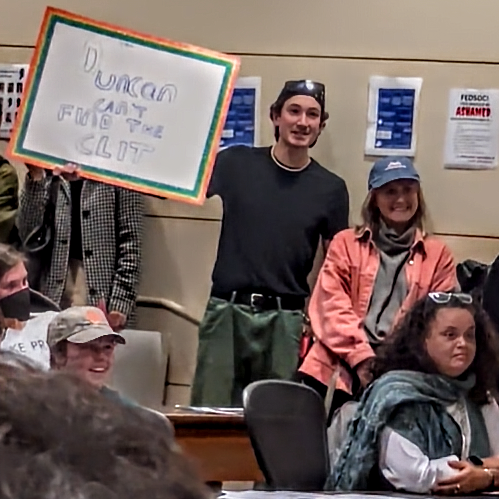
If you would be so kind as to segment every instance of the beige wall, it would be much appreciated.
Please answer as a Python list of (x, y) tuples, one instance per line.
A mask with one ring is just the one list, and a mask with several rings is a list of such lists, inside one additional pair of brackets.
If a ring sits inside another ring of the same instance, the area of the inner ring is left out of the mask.
[[(363, 155), (366, 122), (367, 84), (370, 75), (420, 76), (424, 79), (418, 125), (419, 140), (416, 162), (421, 175), (435, 231), (446, 239), (458, 261), (469, 257), (488, 262), (499, 252), (499, 171), (481, 172), (449, 171), (442, 168), (443, 143), (448, 89), (456, 86), (486, 88), (499, 87), (499, 33), (495, 25), (499, 9), (495, 0), (421, 0), (417, 2), (349, 0), (316, 0), (308, 4), (300, 0), (255, 0), (245, 3), (228, 0), (197, 1), (149, 0), (125, 3), (121, 0), (60, 0), (52, 5), (149, 33), (242, 55), (242, 75), (262, 75), (262, 142), (270, 143), (273, 132), (267, 118), (267, 109), (279, 90), (283, 80), (291, 78), (313, 78), (327, 83), (330, 121), (314, 152), (316, 159), (345, 178), (351, 193), (352, 213), (354, 220), (366, 191), (366, 178), (370, 163)], [(168, 201), (150, 200), (148, 210), (142, 294), (166, 297), (179, 302), (200, 319), (209, 289), (211, 268), (215, 257), (221, 211), (219, 202), (213, 199), (203, 207), (192, 207)], [(0, 62), (28, 62), (45, 5), (41, 0), (0, 0)], [(170, 316), (158, 314), (154, 322), (172, 334), (171, 402), (186, 401), (193, 370), (196, 346), (196, 331), (194, 327)]]

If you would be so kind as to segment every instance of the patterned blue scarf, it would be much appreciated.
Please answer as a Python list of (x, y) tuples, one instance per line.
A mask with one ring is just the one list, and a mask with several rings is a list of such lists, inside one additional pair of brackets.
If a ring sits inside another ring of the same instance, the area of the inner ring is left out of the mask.
[[(363, 395), (356, 412), (349, 426), (344, 446), (326, 486), (326, 490), (367, 490), (369, 486), (369, 475), (378, 462), (378, 442), (382, 431), (390, 422), (390, 418), (394, 411), (404, 405), (411, 410), (402, 411), (403, 417), (397, 426), (396, 431), (415, 444), (431, 459), (461, 453), (462, 440), (459, 428), (445, 408), (456, 402), (467, 393), (475, 385), (475, 376), (471, 375), (464, 381), (419, 372), (399, 370), (387, 373), (373, 383)], [(472, 453), (484, 458), (491, 454), (484, 421), (480, 410), (473, 404), (467, 402), (470, 425), (472, 429)]]

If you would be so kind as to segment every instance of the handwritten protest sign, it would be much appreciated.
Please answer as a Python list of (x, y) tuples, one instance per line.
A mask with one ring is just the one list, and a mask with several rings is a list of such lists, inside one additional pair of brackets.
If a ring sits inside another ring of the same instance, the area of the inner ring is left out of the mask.
[(71, 162), (81, 165), (82, 176), (147, 193), (198, 204), (203, 202), (239, 67), (238, 58), (197, 47), (143, 35), (49, 7), (46, 12), (31, 65), (25, 92), (9, 147), (10, 156), (41, 167), (52, 168)]

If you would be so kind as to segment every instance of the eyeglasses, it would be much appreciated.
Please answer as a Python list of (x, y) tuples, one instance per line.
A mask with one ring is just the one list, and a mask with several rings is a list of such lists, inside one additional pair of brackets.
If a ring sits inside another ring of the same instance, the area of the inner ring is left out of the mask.
[(439, 304), (445, 304), (449, 303), (452, 298), (459, 300), (462, 304), (473, 304), (473, 299), (471, 295), (466, 293), (460, 293), (438, 292), (432, 292), (427, 295), (434, 303)]

